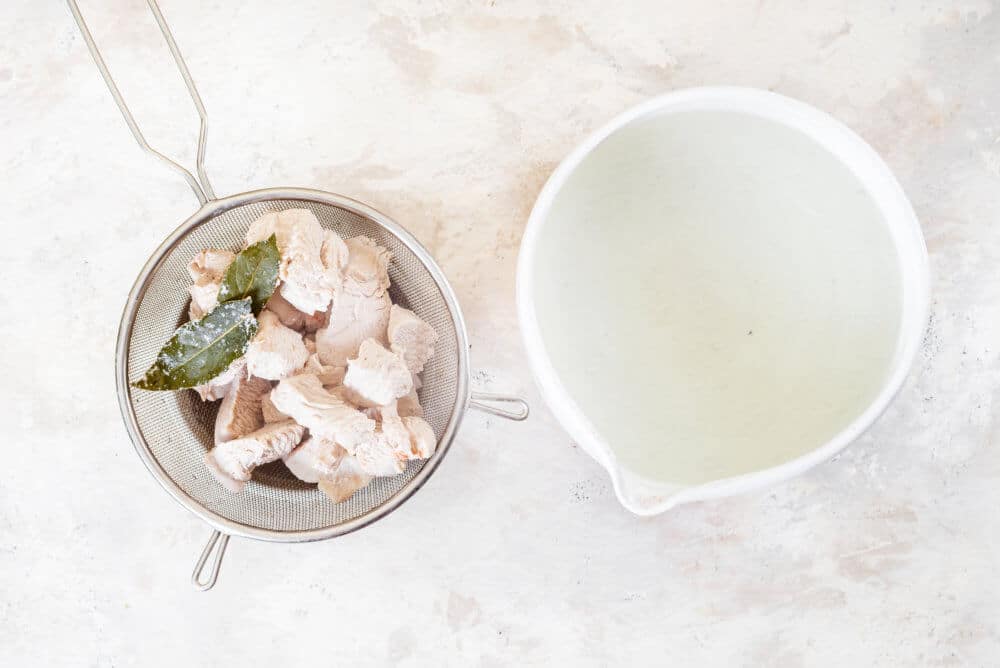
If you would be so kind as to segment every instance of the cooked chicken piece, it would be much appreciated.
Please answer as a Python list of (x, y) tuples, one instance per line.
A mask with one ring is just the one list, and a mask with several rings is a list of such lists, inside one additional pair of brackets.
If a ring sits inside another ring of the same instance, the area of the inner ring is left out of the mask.
[(287, 415), (278, 410), (274, 405), (270, 397), (270, 391), (261, 398), (261, 406), (264, 423), (267, 424), (278, 422), (290, 419)]
[(188, 265), (188, 272), (194, 282), (188, 289), (191, 296), (191, 303), (189, 309), (189, 319), (194, 320), (199, 319), (214, 309), (218, 302), (217, 298), (221, 282), (226, 270), (235, 257), (235, 253), (225, 250), (207, 249), (197, 254)]
[(331, 440), (310, 436), (282, 459), (288, 468), (296, 477), (305, 482), (316, 483), (324, 479), (332, 479), (338, 467), (343, 459), (350, 456), (346, 450)]
[(434, 355), (434, 345), (438, 337), (436, 331), (427, 323), (419, 318), (411, 311), (394, 304), (391, 308), (387, 334), (391, 350), (399, 355), (406, 363), (412, 373), (417, 374), (423, 370), (425, 363)]
[(433, 430), (427, 422), (421, 418), (412, 416), (400, 417), (396, 405), (387, 405), (379, 409), (379, 421), (376, 432), (385, 434), (392, 446), (398, 459), (402, 460), (415, 459), (422, 459), (430, 457), (436, 448), (437, 440)]
[(227, 269), (235, 258), (235, 253), (227, 250), (215, 249), (206, 249), (195, 255), (187, 268), (190, 277), (196, 282), (205, 278), (215, 281), (221, 281)]
[(238, 492), (251, 477), (253, 469), (258, 466), (281, 458), (290, 452), (300, 441), (305, 431), (303, 427), (291, 420), (269, 424), (244, 437), (222, 443), (206, 454), (205, 459), (210, 471), (222, 485), (231, 491)]
[(300, 332), (314, 332), (327, 324), (328, 312), (320, 312), (310, 315), (298, 310), (281, 295), (280, 291), (275, 291), (267, 303), (266, 309), (276, 315), (283, 325)]
[(272, 391), (270, 397), (275, 407), (282, 412), (290, 416), (297, 422), (310, 430), (312, 435), (333, 440), (352, 453), (360, 442), (364, 441), (374, 431), (375, 422), (322, 387), (320, 380), (316, 376), (309, 374), (302, 374), (282, 379)]
[(358, 236), (347, 240), (345, 245), (349, 251), (349, 257), (344, 273), (344, 291), (359, 296), (374, 296), (387, 290), (390, 285), (388, 274), (388, 264), (391, 259), (391, 253), (366, 236)]
[(199, 320), (214, 309), (218, 304), (218, 293), (220, 289), (220, 282), (210, 281), (202, 283), (196, 283), (189, 286), (188, 289), (191, 299), (188, 312), (189, 320)]
[(378, 433), (371, 438), (359, 445), (354, 453), (354, 457), (363, 471), (374, 476), (393, 476), (403, 472), (405, 468), (405, 458), (398, 455), (396, 450), (384, 434)]
[(354, 454), (361, 468), (368, 473), (375, 476), (390, 476), (400, 474), (405, 468), (406, 452), (409, 447), (409, 435), (400, 419), (392, 407), (384, 407), (371, 410), (379, 417), (376, 429), (370, 437), (358, 446)]
[(324, 365), (345, 366), (349, 358), (356, 356), (362, 342), (370, 338), (383, 343), (387, 342), (386, 333), (390, 315), (391, 301), (387, 292), (383, 291), (373, 296), (358, 296), (345, 290), (335, 300), (330, 316), (329, 324), (316, 332), (316, 342), (317, 350)]
[(303, 336), (303, 342), (306, 348), (310, 355), (317, 353), (317, 350), (315, 333), (311, 333)]
[(231, 387), (220, 405), (215, 424), (215, 440), (216, 444), (242, 437), (255, 431), (264, 425), (264, 419), (262, 411), (262, 398), (271, 391), (271, 382), (260, 378), (241, 374), (233, 382)]
[(343, 458), (333, 475), (328, 479), (319, 480), (318, 488), (337, 504), (348, 499), (358, 490), (366, 486), (371, 480), (371, 476), (364, 472), (355, 457), (349, 456)]
[(365, 400), (376, 405), (390, 404), (400, 397), (405, 396), (413, 389), (413, 378), (407, 366), (399, 356), (385, 348), (374, 339), (367, 339), (361, 345), (356, 359), (349, 360), (344, 380), (344, 386), (352, 390)]
[(245, 357), (240, 357), (233, 362), (226, 370), (214, 378), (203, 384), (193, 388), (199, 395), (203, 401), (214, 401), (222, 398), (227, 394), (232, 383), (237, 377), (244, 374), (246, 367), (246, 361)]
[(409, 433), (410, 439), (410, 451), (412, 458), (425, 459), (430, 457), (436, 449), (437, 439), (432, 428), (423, 418), (419, 417), (408, 416), (402, 418), (402, 422)]
[(265, 214), (252, 223), (246, 237), (247, 245), (269, 238), (274, 233), (281, 256), (279, 276), (282, 282), (279, 293), (294, 307), (306, 314), (326, 311), (339, 287), (339, 272), (324, 265), (324, 255), (334, 259), (338, 254), (330, 252), (323, 253), (324, 241), (330, 246), (331, 236), (326, 234), (313, 213), (305, 209), (289, 209), (284, 211)]
[(349, 247), (334, 230), (324, 229), (324, 238), (321, 249), (321, 259), (326, 271), (327, 280), (338, 287), (342, 284), (344, 273), (349, 261)]
[(419, 400), (416, 387), (410, 393), (398, 399), (396, 407), (399, 415), (402, 417), (423, 417), (423, 410)]
[(378, 405), (366, 399), (353, 390), (341, 384), (327, 387), (329, 392), (351, 406), (356, 408), (374, 420), (378, 419)]
[(317, 354), (311, 354), (304, 366), (295, 373), (297, 374), (311, 374), (317, 376), (323, 386), (339, 386), (343, 381), (346, 370), (345, 367), (336, 367), (323, 365)]
[(289, 375), (304, 365), (310, 356), (303, 342), (301, 334), (283, 325), (275, 314), (265, 310), (258, 316), (258, 331), (248, 346), (246, 355), (248, 370), (251, 375), (272, 380), (277, 380)]

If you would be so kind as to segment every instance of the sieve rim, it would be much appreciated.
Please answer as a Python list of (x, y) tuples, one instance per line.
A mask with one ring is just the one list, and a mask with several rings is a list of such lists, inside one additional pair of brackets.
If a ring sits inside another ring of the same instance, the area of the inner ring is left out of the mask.
[[(120, 412), (135, 451), (151, 475), (175, 501), (215, 529), (225, 534), (272, 542), (308, 542), (328, 539), (355, 531), (391, 513), (424, 485), (446, 455), (469, 406), (471, 397), (466, 326), (456, 297), (446, 277), (429, 252), (416, 238), (388, 216), (361, 202), (339, 194), (307, 188), (277, 187), (244, 192), (207, 202), (173, 231), (153, 252), (141, 270), (128, 295), (118, 330), (115, 365), (116, 388)], [(419, 472), (386, 502), (352, 519), (336, 525), (317, 529), (281, 531), (256, 527), (231, 520), (207, 508), (182, 490), (170, 477), (153, 455), (140, 428), (131, 400), (132, 389), (128, 381), (128, 361), (129, 345), (139, 306), (149, 286), (150, 280), (172, 250), (194, 229), (231, 209), (253, 203), (271, 200), (301, 200), (337, 207), (364, 217), (390, 232), (414, 254), (428, 271), (439, 289), (451, 315), (456, 332), (458, 361), (456, 400), (447, 424), (433, 456), (427, 460)]]

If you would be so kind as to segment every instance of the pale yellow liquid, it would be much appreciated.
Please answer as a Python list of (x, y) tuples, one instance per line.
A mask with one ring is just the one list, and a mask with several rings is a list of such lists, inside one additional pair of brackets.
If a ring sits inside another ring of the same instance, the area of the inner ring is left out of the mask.
[(733, 112), (695, 113), (657, 116), (613, 135), (588, 157), (560, 192), (540, 237), (536, 261), (536, 310), (547, 352), (564, 386), (625, 467), (645, 477), (677, 484), (694, 484), (775, 466), (824, 444), (867, 408), (886, 378), (895, 352), (901, 314), (900, 266), (885, 223), (870, 196), (839, 161), (806, 136), (763, 119)]

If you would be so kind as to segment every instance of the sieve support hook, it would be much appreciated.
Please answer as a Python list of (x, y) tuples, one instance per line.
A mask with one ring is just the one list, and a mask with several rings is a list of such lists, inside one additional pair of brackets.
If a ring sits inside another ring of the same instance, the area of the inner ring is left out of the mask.
[[(530, 411), (529, 406), (525, 400), (515, 396), (491, 393), (473, 392), (471, 396), (470, 407), (477, 410), (514, 421), (524, 421), (529, 415)], [(513, 410), (494, 404), (510, 404), (516, 406)]]
[[(191, 577), (192, 585), (200, 591), (206, 591), (212, 588), (217, 581), (222, 561), (230, 538), (229, 534), (224, 534), (215, 529), (211, 535), (197, 562)], [(207, 579), (202, 579), (202, 574), (214, 548), (215, 554)]]
[(67, 0), (70, 9), (99, 71), (135, 139), (142, 149), (154, 156), (183, 176), (202, 205), (216, 198), (215, 194), (209, 181), (204, 166), (207, 138), (207, 113), (191, 75), (156, 0), (146, 0), (171, 53), (199, 115), (200, 121), (197, 154), (197, 179), (190, 171), (174, 160), (154, 148), (148, 143), (116, 84), (82, 15), (76, 0)]

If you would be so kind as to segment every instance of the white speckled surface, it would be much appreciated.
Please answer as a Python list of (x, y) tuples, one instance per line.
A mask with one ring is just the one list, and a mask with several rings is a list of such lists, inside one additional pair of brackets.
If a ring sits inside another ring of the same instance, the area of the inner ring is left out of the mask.
[[(62, 3), (6, 0), (0, 11), (0, 156), (3, 202), (0, 392), (8, 429), (0, 485), (0, 651), (9, 665), (312, 665), (996, 665), (999, 659), (1000, 467), (995, 384), (1000, 368), (1000, 227), (1000, 8), (989, 2), (631, 2), (579, 2), (363, 3), (162, 0), (211, 115), (208, 167), (219, 195), (276, 184), (310, 186), (361, 198), (400, 220), (434, 252), (456, 288), (468, 319), (478, 388), (522, 392), (534, 403), (534, 418), (519, 426), (472, 413), (451, 453), (429, 484), (399, 511), (366, 530), (331, 542), (287, 546), (233, 540), (216, 590), (196, 594), (186, 580), (208, 530), (161, 492), (133, 453), (118, 415), (113, 386), (113, 343), (123, 299), (148, 252), (196, 206), (187, 185), (141, 153), (128, 134)], [(923, 352), (899, 399), (869, 434), (831, 463), (768, 491), (637, 520), (617, 506), (602, 470), (574, 447), (541, 404), (521, 356), (513, 299), (515, 257), (526, 214), (546, 175), (575, 142), (616, 113), (658, 92), (705, 83), (766, 87), (805, 100), (846, 121), (882, 153), (911, 197), (927, 236), (933, 275), (933, 316)], [(196, 119), (140, 0), (84, 1), (82, 7), (153, 142), (191, 157)]]

